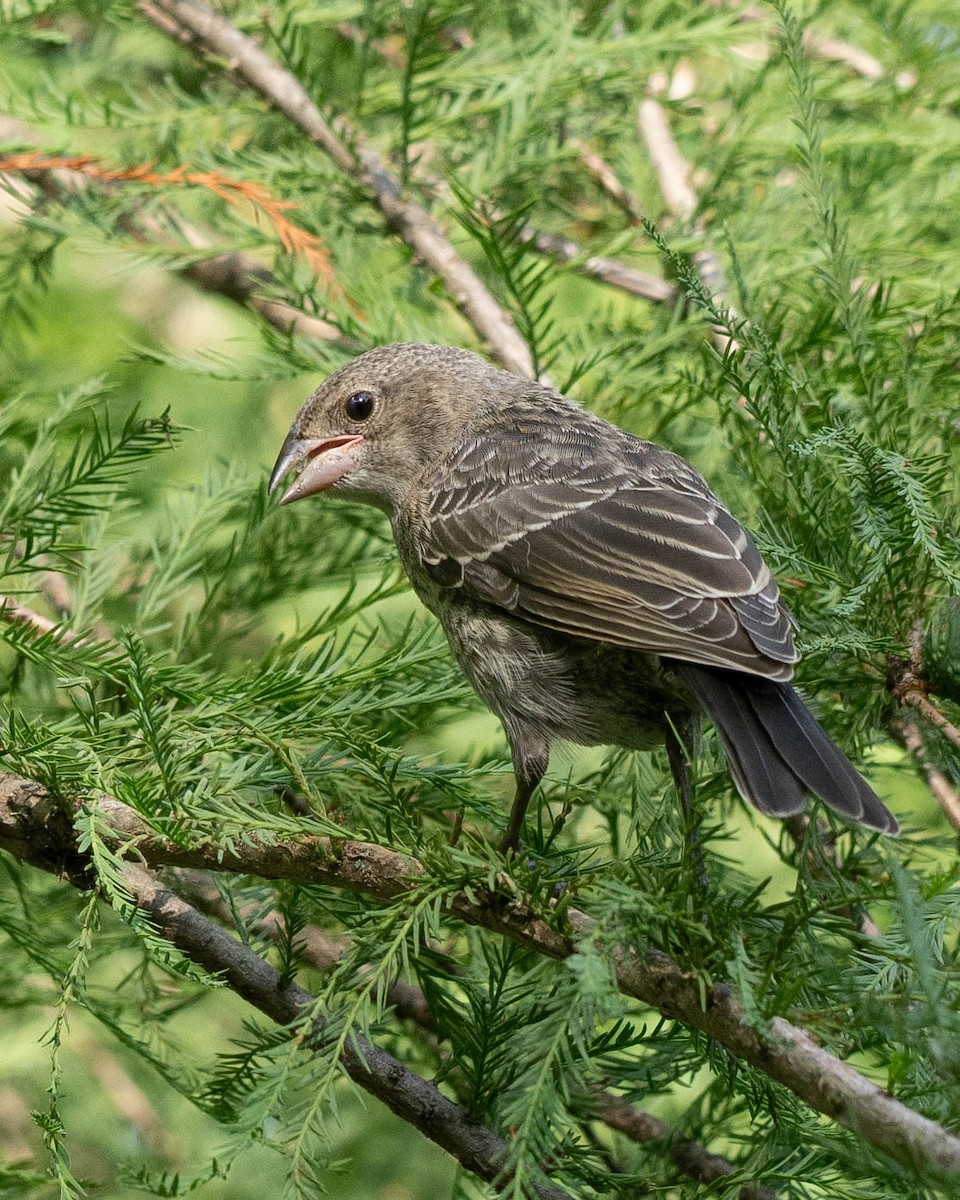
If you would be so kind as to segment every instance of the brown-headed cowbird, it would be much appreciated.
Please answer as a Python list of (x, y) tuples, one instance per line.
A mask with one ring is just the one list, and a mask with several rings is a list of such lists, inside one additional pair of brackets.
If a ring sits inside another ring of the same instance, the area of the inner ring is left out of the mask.
[(797, 657), (790, 616), (753, 541), (687, 462), (592, 415), (549, 388), (493, 367), (471, 352), (421, 343), (376, 348), (338, 369), (303, 405), (281, 450), (271, 480), (271, 490), (295, 467), (299, 473), (280, 501), (285, 504), (324, 490), (373, 504), (388, 513), (403, 566), (419, 598), (441, 621), (454, 656), (485, 703), (497, 714), (506, 730), (517, 778), (516, 798), (502, 846), (515, 849), (528, 801), (547, 768), (551, 744), (558, 740), (645, 749), (667, 742), (675, 770), (683, 735), (701, 708), (715, 725), (740, 794), (764, 813), (780, 817), (799, 813), (811, 791), (844, 817), (873, 829), (895, 834), (897, 821), (809, 712), (789, 682)]

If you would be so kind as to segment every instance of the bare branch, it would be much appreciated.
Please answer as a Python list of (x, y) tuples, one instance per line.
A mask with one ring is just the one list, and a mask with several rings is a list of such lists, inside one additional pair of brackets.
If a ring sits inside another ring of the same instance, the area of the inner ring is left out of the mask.
[(327, 154), (338, 168), (361, 186), (388, 224), (443, 281), (450, 296), (504, 366), (518, 374), (532, 377), (533, 365), (529, 350), (500, 306), (467, 262), (456, 252), (439, 223), (422, 206), (402, 197), (400, 184), (377, 152), (364, 144), (357, 133), (340, 117), (336, 130), (324, 118), (298, 79), (264, 52), (254, 40), (236, 29), (200, 0), (141, 0), (138, 6), (145, 16), (161, 29), (198, 52), (215, 54), (227, 60), (235, 77), (260, 94)]
[(572, 241), (561, 236), (536, 230), (531, 227), (522, 227), (518, 234), (519, 240), (530, 245), (539, 252), (571, 266), (577, 272), (590, 278), (651, 301), (673, 303), (678, 299), (678, 290), (671, 284), (662, 278), (634, 269), (616, 260), (601, 256), (584, 255), (582, 248)]
[(902, 703), (914, 708), (939, 729), (943, 734), (956, 748), (960, 750), (960, 729), (945, 717), (927, 698), (920, 689), (909, 689), (898, 696)]
[(960, 730), (939, 711), (927, 698), (928, 686), (918, 667), (918, 652), (914, 650), (913, 663), (899, 658), (891, 658), (887, 684), (888, 691), (902, 704), (912, 708), (937, 727), (940, 731), (956, 748), (960, 750)]
[(691, 220), (697, 208), (698, 198), (689, 180), (693, 169), (680, 152), (670, 129), (666, 111), (654, 95), (649, 95), (640, 101), (638, 108), (638, 125), (655, 173), (668, 211), (684, 220)]
[[(804, 34), (804, 48), (810, 56), (826, 61), (835, 62), (847, 67), (854, 73), (872, 82), (881, 81), (887, 74), (881, 62), (861, 48), (840, 39), (819, 34), (809, 27)], [(740, 24), (764, 24), (770, 22), (771, 12), (767, 9), (751, 5), (741, 9), (734, 19)], [(735, 51), (752, 60), (764, 61), (771, 56), (771, 48), (767, 45), (734, 46)], [(904, 71), (897, 74), (895, 81), (898, 87), (904, 89), (914, 86), (917, 81), (915, 73), (911, 71)], [(730, 0), (706, 0), (711, 7), (722, 9), (731, 9)]]
[(38, 636), (51, 635), (62, 645), (75, 644), (84, 640), (81, 635), (63, 627), (61, 623), (53, 621), (30, 608), (15, 601), (10, 597), (0, 595), (0, 621), (28, 627)]
[[(611, 953), (620, 990), (675, 1020), (702, 1032), (757, 1069), (788, 1088), (814, 1108), (900, 1162), (944, 1180), (960, 1181), (960, 1139), (905, 1105), (817, 1043), (807, 1031), (778, 1015), (760, 1031), (745, 1013), (733, 989), (720, 982), (708, 988), (658, 949), (616, 946)], [(388, 901), (413, 890), (425, 871), (416, 860), (379, 845), (300, 834), (295, 840), (261, 843), (252, 836), (237, 850), (210, 840), (186, 846), (163, 837), (130, 808), (110, 796), (99, 797), (99, 810), (114, 833), (116, 851), (136, 855), (150, 866), (175, 865), (321, 883), (363, 893)], [(0, 846), (48, 870), (55, 870), (88, 883), (88, 862), (65, 837), (64, 809), (41, 786), (15, 775), (0, 775)], [(448, 896), (446, 909), (454, 917), (499, 933), (546, 956), (564, 960), (597, 927), (585, 913), (570, 908), (563, 913), (565, 929), (561, 931), (523, 901), (474, 887)]]
[[(171, 873), (177, 894), (207, 915), (226, 925), (234, 926), (233, 915), (206, 872), (179, 870)], [(323, 973), (334, 967), (349, 946), (346, 936), (334, 936), (315, 925), (308, 925), (297, 932), (297, 945), (304, 962)], [(385, 1003), (395, 1010), (398, 1017), (412, 1021), (423, 1029), (432, 1033), (434, 1026), (432, 1014), (423, 991), (401, 979), (394, 979), (385, 992)], [(281, 914), (273, 909), (260, 918), (254, 927), (273, 942), (285, 936), (285, 924)]]
[[(638, 127), (654, 168), (667, 209), (685, 223), (693, 222), (694, 229), (701, 235), (705, 235), (704, 222), (694, 220), (699, 201), (691, 182), (692, 168), (682, 155), (670, 129), (667, 113), (656, 96), (668, 87), (668, 80), (657, 77), (651, 80), (649, 93), (638, 105)], [(735, 313), (723, 297), (725, 290), (724, 273), (719, 259), (713, 250), (703, 248), (692, 255), (692, 261), (708, 294), (726, 305), (732, 317)], [(714, 344), (724, 357), (738, 349), (740, 345), (723, 328), (713, 327), (712, 334)]]
[(576, 151), (587, 170), (600, 187), (621, 209), (633, 225), (639, 225), (642, 215), (639, 203), (624, 186), (608, 163), (588, 145), (579, 139), (571, 137), (567, 144)]
[(921, 767), (926, 778), (928, 786), (938, 805), (953, 828), (960, 833), (960, 797), (948, 778), (930, 760), (926, 744), (920, 730), (914, 721), (903, 718), (894, 718), (889, 723), (890, 732), (907, 750)]
[(88, 646), (95, 640), (106, 645), (115, 645), (115, 640), (110, 631), (103, 622), (97, 622), (91, 633), (79, 633), (66, 627), (65, 622), (69, 618), (71, 606), (65, 579), (59, 572), (46, 572), (42, 579), (43, 591), (60, 612), (61, 620), (56, 622), (0, 593), (0, 622), (27, 627), (38, 637), (50, 635), (61, 646)]
[(818, 34), (813, 29), (807, 29), (804, 35), (804, 47), (808, 54), (824, 60), (838, 62), (867, 79), (874, 81), (882, 79), (885, 73), (883, 66), (876, 58), (860, 48), (839, 39)]
[[(525, 225), (517, 233), (518, 240), (543, 255), (570, 266), (578, 274), (650, 301), (674, 303), (680, 298), (677, 289), (662, 278), (632, 268), (614, 259), (588, 254), (576, 243), (562, 236)], [(622, 185), (609, 165), (585, 144), (577, 139), (571, 139), (569, 145), (576, 150), (587, 169), (606, 193), (627, 213), (633, 224), (639, 224), (641, 215), (639, 206)], [(402, 66), (404, 61), (389, 44), (378, 42), (373, 45), (384, 60), (394, 67)], [(436, 179), (428, 177), (419, 167), (416, 172), (424, 187), (435, 195), (448, 189)], [(358, 32), (346, 22), (337, 27), (341, 35), (355, 42), (360, 40)]]

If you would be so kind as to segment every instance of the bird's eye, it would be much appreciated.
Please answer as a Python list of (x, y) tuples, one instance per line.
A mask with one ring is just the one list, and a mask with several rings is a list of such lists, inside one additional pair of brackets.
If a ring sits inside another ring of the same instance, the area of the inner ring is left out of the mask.
[(345, 404), (345, 412), (350, 420), (359, 422), (367, 420), (373, 412), (375, 403), (373, 394), (366, 391), (359, 391), (348, 398)]

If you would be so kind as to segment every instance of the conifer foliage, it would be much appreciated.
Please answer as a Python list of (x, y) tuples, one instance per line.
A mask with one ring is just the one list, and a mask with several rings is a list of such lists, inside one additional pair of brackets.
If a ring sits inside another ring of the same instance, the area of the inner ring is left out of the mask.
[[(161, 1195), (397, 1197), (929, 1197), (960, 1193), (960, 667), (960, 325), (960, 23), (954, 2), (692, 3), (237, 2), (40, 0), (2, 5), (0, 44), (0, 997), (0, 1192), (9, 1197)], [(378, 343), (414, 340), (471, 346), (516, 373), (542, 376), (606, 417), (689, 457), (755, 534), (798, 620), (799, 683), (823, 723), (871, 778), (904, 827), (897, 842), (840, 826), (820, 808), (782, 826), (744, 808), (709, 730), (696, 766), (697, 831), (685, 828), (664, 754), (576, 753), (554, 763), (515, 859), (494, 850), (513, 791), (505, 744), (451, 661), (436, 623), (410, 597), (380, 515), (323, 498), (278, 510), (264, 479), (299, 400), (339, 363)]]

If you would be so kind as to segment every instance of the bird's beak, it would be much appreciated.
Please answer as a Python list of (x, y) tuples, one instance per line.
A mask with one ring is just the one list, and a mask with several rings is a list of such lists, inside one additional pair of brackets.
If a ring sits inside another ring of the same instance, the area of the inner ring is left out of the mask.
[(361, 435), (347, 435), (328, 438), (302, 438), (292, 429), (280, 452), (269, 481), (269, 492), (273, 492), (291, 469), (301, 467), (296, 478), (288, 490), (281, 496), (279, 504), (284, 505), (327, 489), (357, 465), (356, 450), (365, 441)]

